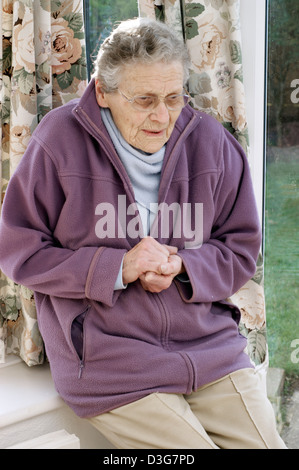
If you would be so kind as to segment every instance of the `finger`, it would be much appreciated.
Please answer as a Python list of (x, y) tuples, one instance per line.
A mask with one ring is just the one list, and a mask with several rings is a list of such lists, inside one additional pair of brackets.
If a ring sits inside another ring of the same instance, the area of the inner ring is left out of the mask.
[(169, 263), (161, 264), (160, 267), (160, 274), (164, 276), (174, 275), (176, 272), (177, 267), (172, 263), (171, 262)]
[(178, 274), (181, 271), (182, 267), (182, 261), (180, 257), (175, 255), (171, 255), (169, 258), (167, 263), (162, 263), (160, 267), (160, 270), (161, 274), (166, 275), (170, 275), (174, 276)]
[(176, 253), (177, 252), (177, 248), (162, 244), (157, 241), (157, 240), (150, 236), (146, 236), (148, 237), (143, 238), (141, 242), (140, 242), (147, 250), (152, 251), (152, 252), (157, 254), (159, 253), (163, 254), (167, 257), (171, 254), (175, 252)]
[(178, 249), (177, 247), (168, 245), (163, 245), (168, 251), (169, 255), (172, 255), (177, 253)]
[(169, 287), (172, 281), (172, 276), (165, 276), (157, 274), (152, 272), (149, 272), (140, 278), (143, 281), (141, 282), (144, 289), (153, 292), (157, 293)]

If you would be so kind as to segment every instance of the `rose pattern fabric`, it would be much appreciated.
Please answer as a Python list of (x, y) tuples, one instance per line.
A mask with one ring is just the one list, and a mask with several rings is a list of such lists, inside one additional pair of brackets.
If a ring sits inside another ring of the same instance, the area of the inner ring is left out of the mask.
[(68, 27), (68, 22), (61, 18), (57, 18), (52, 24), (51, 44), (53, 44), (52, 53), (52, 69), (54, 73), (58, 75), (66, 71), (66, 70), (70, 70), (72, 65), (80, 58), (82, 54), (82, 50), (80, 40), (74, 37), (74, 33), (72, 29)]
[[(82, 0), (51, 1), (47, 0), (1, 0), (2, 40), (0, 44), (0, 125), (1, 141), (0, 153), (1, 201), (4, 197), (6, 188), (10, 178), (23, 155), (33, 131), (45, 114), (50, 110), (65, 103), (71, 99), (82, 95), (87, 84), (87, 74)], [(38, 328), (33, 293), (24, 287), (17, 285), (0, 272), (0, 362), (5, 362), (5, 354), (13, 353), (18, 355), (30, 366), (42, 363), (45, 356), (43, 344)]]
[[(184, 38), (191, 57), (191, 66), (189, 84), (189, 92), (192, 98), (193, 107), (213, 116), (231, 132), (239, 142), (247, 154), (249, 149), (248, 129), (247, 124), (245, 95), (243, 81), (242, 56), (241, 36), (239, 10), (239, 0), (138, 0), (140, 16), (156, 18), (168, 24)], [(261, 367), (267, 362), (266, 320), (263, 281), (263, 259), (260, 255), (255, 276), (238, 292), (228, 299), (239, 307), (241, 313), (240, 332), (248, 338), (248, 353), (253, 363)]]

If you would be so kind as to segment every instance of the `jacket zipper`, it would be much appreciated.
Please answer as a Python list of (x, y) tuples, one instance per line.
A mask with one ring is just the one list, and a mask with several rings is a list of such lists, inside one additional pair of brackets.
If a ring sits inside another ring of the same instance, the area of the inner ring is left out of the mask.
[(170, 326), (170, 322), (168, 313), (163, 301), (162, 300), (160, 295), (156, 294), (154, 297), (158, 306), (159, 311), (161, 312), (162, 324), (162, 330), (160, 338), (161, 344), (164, 349), (169, 349), (168, 339), (169, 335)]
[[(170, 326), (170, 318), (165, 305), (159, 293), (155, 297), (159, 310), (161, 313), (163, 323), (163, 327), (160, 338), (161, 344), (164, 349), (169, 350), (169, 342), (168, 342)], [(184, 360), (186, 364), (187, 368), (189, 372), (190, 382), (190, 391), (196, 391), (196, 373), (194, 365), (192, 360), (188, 353), (180, 353)]]
[[(189, 370), (190, 378), (190, 391), (186, 392), (189, 393), (192, 391), (196, 391), (197, 390), (196, 381), (196, 373), (193, 361), (192, 360), (188, 353), (181, 353), (181, 354), (185, 361)], [(189, 364), (189, 368), (188, 366)]]
[(83, 367), (84, 369), (84, 364), (83, 360), (80, 360), (80, 364), (79, 369), (78, 379), (80, 379), (82, 375)]

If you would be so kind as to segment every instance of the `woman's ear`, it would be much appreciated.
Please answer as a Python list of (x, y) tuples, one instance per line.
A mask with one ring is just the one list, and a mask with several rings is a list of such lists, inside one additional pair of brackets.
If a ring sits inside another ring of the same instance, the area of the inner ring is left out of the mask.
[(95, 87), (96, 99), (99, 106), (105, 108), (109, 107), (106, 98), (106, 94), (102, 89), (102, 87), (99, 81), (99, 80), (96, 79), (95, 82)]

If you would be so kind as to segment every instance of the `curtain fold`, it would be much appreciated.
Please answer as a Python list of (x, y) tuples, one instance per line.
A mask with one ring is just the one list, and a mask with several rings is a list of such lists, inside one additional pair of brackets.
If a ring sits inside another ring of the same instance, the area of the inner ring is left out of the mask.
[[(249, 149), (248, 127), (246, 117), (246, 108), (243, 78), (240, 12), (239, 0), (138, 0), (139, 14), (141, 16), (159, 19), (172, 27), (184, 40), (188, 48), (191, 58), (191, 66), (188, 90), (192, 98), (192, 106), (197, 109), (213, 116), (238, 140), (247, 154)], [(241, 312), (240, 332), (248, 338), (248, 353), (253, 363), (261, 368), (267, 365), (267, 357), (266, 320), (263, 281), (263, 258), (260, 254), (257, 264), (256, 274), (251, 280), (229, 299), (238, 306)]]
[[(1, 145), (0, 149), (1, 205), (4, 198), (7, 185), (27, 146), (32, 133), (45, 114), (50, 110), (63, 104), (76, 97), (81, 96), (87, 84), (87, 73), (82, 0), (18, 0), (0, 0), (1, 14), (0, 26), (2, 35), (0, 46), (0, 121)], [(43, 363), (45, 355), (43, 343), (38, 327), (33, 292), (23, 286), (17, 285), (0, 272), (0, 362), (5, 362), (5, 354), (17, 354), (30, 366)]]

